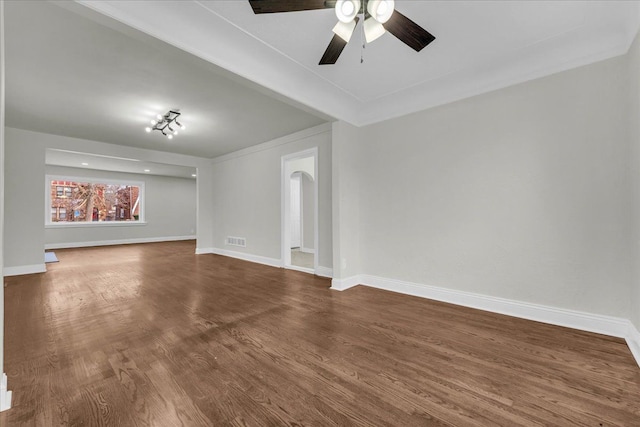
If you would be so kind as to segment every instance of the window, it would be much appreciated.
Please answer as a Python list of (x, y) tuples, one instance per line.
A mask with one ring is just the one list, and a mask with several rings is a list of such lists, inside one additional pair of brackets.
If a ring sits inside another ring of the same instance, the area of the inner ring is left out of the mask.
[(143, 197), (144, 183), (103, 181), (83, 178), (69, 178), (47, 177), (48, 208), (50, 213), (47, 223), (52, 224), (81, 224), (128, 223), (142, 222)]

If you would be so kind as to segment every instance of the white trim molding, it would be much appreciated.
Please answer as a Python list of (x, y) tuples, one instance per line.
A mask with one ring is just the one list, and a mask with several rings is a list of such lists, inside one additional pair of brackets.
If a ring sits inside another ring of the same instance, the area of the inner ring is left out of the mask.
[[(440, 75), (426, 75), (416, 81), (398, 79), (398, 84), (372, 95), (370, 100), (359, 98), (350, 87), (332, 79), (296, 55), (291, 56), (276, 47), (276, 38), (261, 38), (246, 29), (251, 26), (239, 25), (228, 18), (232, 16), (213, 6), (213, 2), (189, 2), (189, 7), (176, 8), (173, 2), (156, 2), (151, 15), (145, 2), (78, 0), (79, 3), (212, 63), (274, 92), (294, 100), (296, 105), (303, 105), (358, 126), (418, 111), (498, 88), (548, 75), (622, 54), (637, 32), (637, 19), (615, 19), (612, 26), (596, 22), (598, 8), (580, 9), (585, 21), (557, 33), (551, 33), (533, 43), (519, 44), (492, 61), (481, 60)], [(176, 28), (193, 28), (193, 31), (176, 31), (163, 24), (168, 20), (177, 22)], [(192, 17), (207, 13), (207, 19), (196, 20)], [(625, 6), (626, 15), (635, 15), (629, 10), (633, 6)], [(221, 44), (212, 44), (210, 40), (226, 40)]]
[[(145, 200), (145, 181), (132, 181), (117, 179), (104, 179), (88, 177), (80, 177), (50, 174), (45, 175), (45, 228), (55, 228), (69, 226), (75, 227), (88, 225), (100, 227), (100, 226), (129, 225), (146, 225), (145, 218), (146, 213)], [(51, 194), (51, 185), (53, 180), (58, 181), (67, 181), (79, 183), (102, 184), (110, 185), (115, 184), (131, 186), (137, 186), (139, 189), (138, 195), (139, 201), (139, 209), (140, 215), (139, 220), (133, 221), (112, 221), (66, 222), (52, 222), (51, 217), (51, 207), (52, 203)]]
[[(282, 267), (293, 269), (291, 262), (291, 233), (290, 218), (291, 176), (291, 161), (312, 157), (314, 162), (314, 178), (313, 182), (314, 194), (314, 246), (318, 248), (319, 236), (319, 166), (319, 150), (317, 146), (301, 151), (284, 155), (281, 158), (281, 251)], [(314, 270), (319, 264), (319, 255), (318, 251), (314, 251)], [(316, 128), (328, 128), (325, 124)]]
[(331, 132), (333, 123), (329, 122), (306, 129), (266, 142), (243, 149), (237, 151), (213, 158), (212, 163), (218, 163), (270, 149), (283, 145), (299, 141), (319, 134)]
[(270, 266), (275, 267), (282, 268), (282, 261), (279, 259), (272, 258), (240, 252), (225, 250), (217, 248), (206, 248), (207, 252), (201, 252), (201, 254), (208, 253), (225, 256), (261, 264)]
[(640, 368), (640, 333), (633, 323), (629, 321), (628, 333), (625, 339), (629, 348), (637, 363)]
[(196, 255), (209, 254), (214, 254), (214, 248), (210, 248), (204, 247), (206, 248), (196, 248), (195, 253)]
[(91, 222), (71, 222), (67, 223), (63, 222), (45, 224), (45, 229), (57, 229), (72, 228), (95, 227), (116, 227), (139, 226), (145, 226), (149, 223), (141, 221), (93, 221)]
[(293, 270), (305, 273), (311, 274), (315, 274), (314, 268), (302, 267), (294, 265), (290, 265), (285, 267), (283, 267), (289, 270)]
[(45, 250), (56, 249), (76, 248), (87, 247), (105, 246), (131, 244), (152, 243), (174, 241), (193, 240), (197, 239), (195, 235), (190, 235), (188, 236), (178, 236), (156, 237), (135, 238), (129, 239), (95, 241), (77, 242), (55, 243), (45, 244)]
[(14, 276), (30, 274), (45, 273), (46, 271), (46, 267), (45, 262), (41, 264), (25, 265), (20, 266), (6, 267), (3, 268), (3, 276)]
[(7, 375), (3, 373), (0, 379), (0, 412), (7, 410), (11, 408), (12, 392), (8, 390)]
[(367, 286), (459, 305), (535, 321), (591, 332), (623, 338), (627, 336), (630, 321), (626, 319), (524, 302), (462, 291), (368, 275), (360, 275), (361, 283)]
[(342, 291), (346, 290), (357, 285), (361, 285), (434, 300), (540, 322), (580, 330), (617, 337), (625, 339), (634, 358), (640, 367), (640, 333), (632, 323), (627, 319), (584, 312), (518, 301), (416, 283), (363, 274), (341, 279), (333, 279), (331, 289)]
[(322, 277), (328, 278), (332, 278), (333, 276), (333, 272), (332, 268), (325, 267), (321, 266), (318, 266), (315, 270), (315, 275)]
[(347, 278), (341, 279), (332, 278), (332, 285), (330, 289), (339, 291), (343, 291), (363, 283), (361, 281), (361, 276), (357, 275), (353, 276)]

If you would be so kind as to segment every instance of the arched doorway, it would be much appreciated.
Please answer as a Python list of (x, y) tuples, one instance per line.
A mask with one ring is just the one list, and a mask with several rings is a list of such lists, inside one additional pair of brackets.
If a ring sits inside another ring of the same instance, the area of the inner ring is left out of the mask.
[(283, 267), (314, 273), (318, 263), (318, 205), (317, 148), (282, 157), (282, 251)]

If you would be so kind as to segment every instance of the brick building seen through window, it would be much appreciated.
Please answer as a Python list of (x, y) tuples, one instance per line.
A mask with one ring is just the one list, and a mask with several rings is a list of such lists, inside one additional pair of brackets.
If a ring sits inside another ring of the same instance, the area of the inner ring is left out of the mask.
[(59, 180), (50, 180), (50, 206), (51, 222), (57, 223), (80, 222), (123, 221), (139, 221), (141, 212), (141, 187), (136, 185), (97, 183), (82, 182)]

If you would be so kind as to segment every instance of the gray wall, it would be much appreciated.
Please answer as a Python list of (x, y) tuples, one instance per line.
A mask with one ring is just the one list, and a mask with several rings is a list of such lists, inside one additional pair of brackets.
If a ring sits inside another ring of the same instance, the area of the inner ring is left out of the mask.
[(96, 242), (132, 239), (182, 237), (195, 235), (196, 223), (196, 179), (188, 179), (149, 175), (112, 172), (54, 166), (46, 166), (45, 170), (47, 175), (56, 175), (74, 177), (82, 177), (104, 179), (106, 183), (108, 179), (141, 182), (145, 183), (144, 208), (145, 225), (109, 226), (93, 226), (45, 228), (45, 243), (47, 247), (63, 247), (70, 243)]
[[(363, 272), (361, 260), (365, 255), (360, 249), (361, 232), (360, 219), (360, 188), (361, 176), (366, 176), (362, 160), (364, 153), (368, 148), (362, 137), (363, 130), (343, 122), (334, 122), (332, 126), (333, 180), (332, 196), (333, 204), (332, 216), (335, 225), (333, 229), (334, 248), (333, 253), (333, 278), (338, 279), (345, 279)], [(386, 203), (385, 198), (380, 198), (379, 203)]]
[(358, 172), (342, 189), (340, 210), (345, 197), (357, 191), (360, 203), (347, 221), (359, 222), (359, 249), (343, 252), (349, 270), (349, 257), (362, 264), (357, 272), (510, 299), (628, 318), (630, 314), (631, 246), (631, 182), (628, 158), (627, 65), (624, 56), (363, 128), (339, 141), (342, 145), (359, 144), (359, 156), (351, 156), (351, 162), (341, 167), (340, 173)]
[(302, 210), (301, 214), (302, 220), (302, 231), (301, 235), (302, 249), (313, 250), (314, 248), (314, 237), (315, 229), (314, 225), (315, 221), (314, 203), (315, 199), (314, 182), (310, 176), (304, 173), (301, 173)]
[(5, 175), (7, 180), (5, 187), (5, 207), (4, 211), (5, 221), (4, 246), (6, 250), (4, 254), (4, 267), (12, 267), (42, 264), (44, 247), (44, 203), (45, 193), (44, 184), (45, 150), (16, 137), (16, 132), (11, 128), (6, 128), (5, 161)]
[(631, 300), (631, 321), (640, 332), (640, 35), (638, 35), (632, 45), (627, 56), (628, 61), (629, 103), (628, 112), (630, 143), (631, 176), (633, 185), (633, 217), (634, 217), (632, 262), (634, 267), (633, 274)]
[[(319, 189), (319, 266), (328, 268), (332, 267), (331, 204), (331, 133), (328, 126), (321, 126), (316, 128), (262, 145), (261, 148), (246, 150), (214, 160), (213, 169), (213, 205), (214, 233), (213, 238), (214, 248), (239, 252), (279, 260), (281, 259), (281, 160), (282, 156), (317, 147), (319, 155), (317, 176)], [(226, 236), (244, 237), (248, 240), (246, 248), (225, 245)]]
[[(45, 232), (44, 222), (45, 186), (45, 153), (47, 148), (53, 148), (97, 154), (133, 158), (145, 161), (198, 167), (198, 181), (205, 179), (202, 183), (198, 182), (198, 210), (210, 208), (211, 202), (210, 160), (187, 156), (102, 143), (10, 128), (6, 128), (6, 153), (5, 172), (7, 179), (5, 187), (5, 199), (4, 268), (42, 264), (45, 238), (50, 242), (63, 238), (60, 234), (53, 233)], [(209, 209), (206, 214), (199, 210), (197, 217), (197, 229), (198, 245), (210, 243), (211, 224), (212, 220)], [(65, 236), (64, 241), (77, 241), (81, 235)], [(133, 234), (132, 228), (142, 232), (144, 227), (129, 227), (124, 232)], [(159, 228), (149, 224), (146, 229), (158, 232)], [(189, 219), (189, 227), (183, 230), (191, 231), (193, 221)], [(157, 237), (167, 236), (166, 231), (162, 231)], [(180, 229), (180, 235), (191, 234)], [(114, 233), (106, 230), (97, 233)]]
[[(5, 198), (4, 193), (6, 168), (5, 155), (5, 59), (4, 36), (4, 2), (0, 2), (0, 169), (2, 172), (0, 174), (0, 283), (4, 284), (3, 269), (4, 247), (3, 243), (4, 235), (4, 208)], [(4, 352), (4, 285), (0, 286), (0, 377), (4, 372), (3, 368)]]

